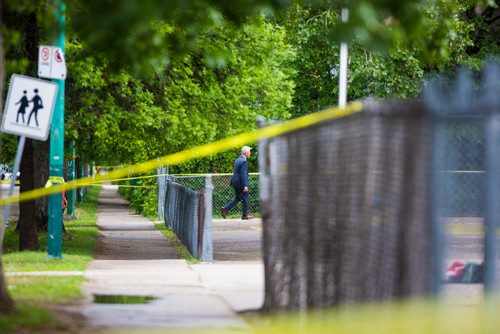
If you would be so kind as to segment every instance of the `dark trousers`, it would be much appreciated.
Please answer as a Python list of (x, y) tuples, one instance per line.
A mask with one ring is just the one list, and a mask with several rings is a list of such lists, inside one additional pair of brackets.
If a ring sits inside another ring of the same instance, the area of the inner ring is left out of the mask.
[(229, 210), (233, 207), (239, 202), (241, 201), (242, 203), (242, 217), (246, 217), (247, 216), (248, 206), (248, 192), (243, 192), (243, 189), (239, 188), (233, 187), (235, 194), (235, 198), (224, 207)]

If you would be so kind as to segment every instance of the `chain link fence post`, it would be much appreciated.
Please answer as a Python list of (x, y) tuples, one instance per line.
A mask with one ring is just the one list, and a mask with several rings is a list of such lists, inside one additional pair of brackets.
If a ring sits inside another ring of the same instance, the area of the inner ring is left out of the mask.
[(166, 185), (166, 168), (164, 167), (159, 167), (161, 168), (157, 168), (157, 175), (158, 185), (157, 189), (158, 193), (158, 220), (164, 220), (165, 215), (164, 214), (165, 205)]
[(486, 127), (487, 149), (486, 153), (487, 191), (487, 198), (485, 218), (484, 263), (484, 289), (486, 296), (494, 295), (498, 287), (498, 276), (497, 272), (500, 265), (499, 260), (497, 240), (497, 230), (499, 226), (500, 214), (500, 209), (497, 202), (500, 198), (500, 155), (497, 153), (500, 146), (500, 97), (498, 94), (500, 87), (500, 64), (489, 64), (485, 71), (486, 83), (484, 94), (481, 100), (485, 105), (485, 109), (490, 112), (489, 119), (486, 120)]
[(496, 285), (496, 276), (498, 257), (496, 236), (499, 217), (499, 208), (497, 200), (500, 198), (500, 157), (498, 154), (498, 149), (500, 146), (500, 114), (491, 114), (486, 124), (487, 148), (487, 164), (486, 168), (488, 181), (486, 186), (487, 190), (487, 199), (485, 217), (484, 256), (484, 290), (486, 295), (491, 294), (495, 291)]
[(213, 261), (213, 252), (212, 229), (212, 217), (213, 213), (212, 200), (212, 196), (214, 188), (211, 175), (207, 175), (205, 178), (205, 191), (204, 195), (205, 207), (204, 221), (202, 235), (203, 235), (202, 252), (201, 260), (205, 262), (209, 262)]

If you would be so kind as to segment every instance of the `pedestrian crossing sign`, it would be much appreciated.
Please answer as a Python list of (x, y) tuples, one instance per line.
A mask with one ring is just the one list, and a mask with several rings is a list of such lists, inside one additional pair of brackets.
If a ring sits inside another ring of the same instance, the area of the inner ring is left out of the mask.
[(1, 132), (13, 134), (43, 141), (47, 140), (57, 95), (58, 85), (52, 82), (22, 75), (14, 74), (11, 77), (7, 98), (5, 104), (1, 128)]

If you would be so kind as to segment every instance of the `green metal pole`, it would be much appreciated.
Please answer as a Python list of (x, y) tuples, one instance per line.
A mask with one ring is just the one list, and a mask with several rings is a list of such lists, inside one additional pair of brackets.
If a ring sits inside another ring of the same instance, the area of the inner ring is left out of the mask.
[[(49, 179), (54, 185), (62, 182), (63, 173), (64, 153), (64, 80), (53, 79), (59, 86), (56, 103), (53, 115), (50, 132), (50, 162)], [(62, 193), (49, 196), (48, 211), (49, 216), (48, 225), (48, 257), (55, 259), (62, 259)], [(63, 53), (65, 52), (65, 11), (66, 7), (64, 1), (56, 0), (56, 7), (55, 14), (58, 25), (59, 35), (56, 41), (56, 45), (62, 49)]]
[[(74, 144), (73, 140), (70, 144), (70, 148), (71, 156), (68, 161), (68, 181), (72, 181), (76, 179), (75, 170), (75, 161), (76, 157), (74, 145)], [(68, 203), (67, 212), (67, 216), (71, 217), (72, 218), (76, 218), (75, 215), (75, 205), (76, 191), (77, 190), (73, 189), (67, 192), (66, 195)]]

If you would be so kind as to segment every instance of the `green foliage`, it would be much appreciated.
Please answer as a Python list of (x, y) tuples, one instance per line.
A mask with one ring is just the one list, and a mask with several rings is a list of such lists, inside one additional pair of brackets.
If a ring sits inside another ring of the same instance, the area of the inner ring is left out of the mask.
[(119, 184), (124, 186), (119, 187), (119, 193), (127, 199), (130, 203), (130, 208), (138, 213), (148, 217), (153, 220), (156, 220), (158, 215), (158, 200), (157, 181), (155, 176), (151, 178), (133, 179), (129, 181), (120, 181)]
[[(186, 54), (198, 50), (204, 42), (197, 37), (208, 29), (221, 28), (226, 22), (243, 23), (246, 18), (259, 13), (267, 15), (280, 14), (294, 3), (317, 9), (328, 8), (338, 13), (343, 6), (349, 10), (349, 18), (347, 22), (336, 25), (326, 32), (327, 38), (337, 43), (343, 40), (356, 40), (367, 48), (379, 50), (389, 50), (395, 45), (401, 44), (417, 46), (422, 52), (426, 63), (436, 65), (447, 59), (454, 51), (454, 36), (462, 33), (464, 27), (458, 24), (457, 15), (459, 7), (473, 7), (477, 9), (495, 5), (495, 0), (416, 0), (334, 0), (330, 1), (318, 0), (262, 0), (256, 1), (232, 0), (193, 0), (178, 2), (167, 2), (156, 0), (141, 1), (140, 5), (135, 2), (124, 2), (92, 0), (83, 2), (76, 2), (73, 11), (79, 13), (72, 20), (72, 26), (93, 51), (106, 53), (114, 68), (121, 67), (133, 68), (136, 72), (168, 63), (172, 55)], [(215, 63), (219, 63), (221, 51), (214, 48), (209, 51)]]
[[(79, 13), (72, 17), (71, 23), (73, 28), (94, 52), (104, 53), (110, 61), (113, 68), (129, 68), (137, 73), (164, 65), (168, 63), (172, 55), (187, 54), (198, 49), (203, 42), (197, 37), (208, 29), (218, 28), (229, 22), (240, 24), (244, 22), (246, 17), (261, 13), (270, 14), (274, 11), (289, 5), (290, 0), (259, 0), (255, 1), (235, 0), (202, 0), (172, 1), (150, 0), (138, 2), (132, 1), (90, 0), (76, 2), (74, 11)], [(218, 58), (216, 49), (212, 49), (214, 59)]]
[[(477, 14), (477, 6), (474, 1), (458, 0), (429, 0), (414, 3), (406, 8), (401, 8), (408, 1), (402, 1), (389, 11), (384, 10), (384, 5), (375, 1), (351, 1), (348, 6), (354, 10), (348, 26), (340, 22), (340, 8), (323, 3), (312, 5), (295, 5), (280, 20), (287, 29), (290, 44), (294, 46), (296, 53), (295, 59), (290, 65), (295, 71), (296, 93), (294, 97), (294, 115), (300, 115), (318, 110), (338, 103), (339, 46), (339, 37), (347, 26), (352, 30), (349, 41), (348, 101), (370, 96), (378, 98), (402, 98), (418, 96), (422, 84), (428, 75), (437, 71), (451, 71), (463, 63), (477, 70), (482, 66), (489, 52), (497, 52), (500, 48), (498, 40), (493, 38), (496, 31), (491, 23), (492, 7), (484, 7), (481, 14)], [(410, 14), (414, 16), (414, 22), (410, 24), (402, 19)], [(372, 43), (389, 43), (384, 47), (376, 48)], [(382, 39), (373, 37), (379, 27)], [(366, 26), (353, 29), (358, 26), (362, 17)], [(402, 26), (410, 27), (401, 32)], [(381, 34), (388, 29), (392, 31)]]
[[(172, 58), (170, 66), (155, 69), (156, 73), (148, 79), (138, 79), (125, 72), (109, 73), (107, 59), (88, 55), (83, 45), (75, 41), (68, 45), (68, 62), (72, 76), (68, 81), (66, 124), (68, 139), (74, 139), (82, 159), (110, 163), (143, 161), (253, 129), (257, 115), (275, 119), (288, 118), (294, 84), (289, 78), (292, 72), (282, 65), (294, 56), (285, 39), (285, 29), (267, 22), (263, 17), (256, 17), (240, 27), (228, 26), (206, 30), (199, 38), (200, 49), (196, 53)], [(225, 57), (213, 57), (213, 50), (221, 50)], [(213, 168), (221, 168), (218, 157)]]
[[(297, 86), (294, 101), (295, 114), (300, 115), (316, 111), (338, 103), (339, 64), (339, 46), (337, 41), (331, 38), (330, 33), (339, 22), (339, 14), (329, 8), (304, 8), (297, 5), (289, 14), (286, 22), (290, 31), (290, 43), (296, 47), (297, 56), (291, 65), (296, 69), (295, 81)], [(423, 74), (420, 64), (410, 50), (396, 46), (388, 53), (383, 53), (366, 49), (358, 42), (354, 42), (349, 45), (350, 58), (348, 99), (353, 100), (368, 96), (380, 98), (389, 96), (396, 97), (409, 97), (418, 94)]]

